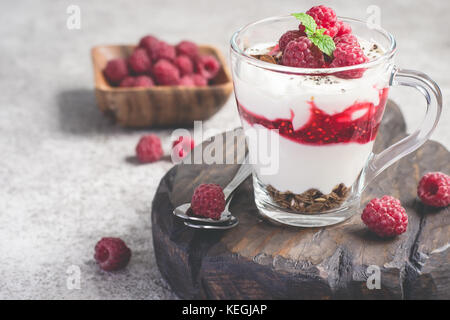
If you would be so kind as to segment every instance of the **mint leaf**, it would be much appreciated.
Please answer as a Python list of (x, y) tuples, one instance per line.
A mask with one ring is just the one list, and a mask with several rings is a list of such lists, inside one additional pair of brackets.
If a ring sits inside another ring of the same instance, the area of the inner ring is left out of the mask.
[(330, 36), (316, 33), (310, 37), (308, 37), (322, 52), (331, 57), (335, 49), (335, 44), (333, 40)]
[(308, 38), (324, 53), (329, 56), (333, 56), (332, 55), (335, 49), (335, 44), (333, 40), (330, 36), (323, 34), (327, 30), (324, 28), (317, 29), (317, 25), (314, 19), (309, 15), (305, 13), (293, 13), (291, 15), (298, 19), (305, 28), (305, 32)]
[(305, 13), (293, 13), (291, 15), (298, 19), (305, 28), (305, 32), (309, 35), (309, 34), (313, 34), (316, 32), (317, 26), (317, 25), (314, 19), (309, 15)]
[(323, 35), (326, 30), (325, 28), (320, 28), (322, 29), (317, 29), (316, 32), (316, 34), (321, 35)]

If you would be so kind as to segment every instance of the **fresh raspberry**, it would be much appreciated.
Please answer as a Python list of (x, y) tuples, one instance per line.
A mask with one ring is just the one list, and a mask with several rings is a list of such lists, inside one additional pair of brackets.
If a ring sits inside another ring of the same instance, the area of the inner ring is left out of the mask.
[(402, 234), (407, 230), (408, 221), (408, 217), (405, 210), (402, 206), (399, 200), (393, 197), (385, 195), (380, 199), (375, 198), (369, 202), (363, 211), (361, 218), (368, 227), (371, 230), (381, 237), (390, 237)]
[(296, 67), (313, 68), (319, 68), (323, 67), (325, 63), (323, 55), (319, 48), (314, 45), (307, 37), (301, 37), (288, 43), (286, 48), (282, 57), (282, 64), (286, 66)]
[(211, 79), (215, 77), (219, 71), (220, 69), (220, 65), (216, 58), (214, 56), (210, 55), (204, 55), (206, 56), (201, 56), (196, 58), (195, 63), (195, 68), (197, 73), (201, 75), (205, 78), (207, 79)]
[(195, 86), (203, 87), (208, 85), (208, 80), (201, 75), (199, 74), (194, 74), (193, 73), (192, 78), (194, 82)]
[(348, 23), (341, 21), (337, 21), (336, 26), (338, 30), (336, 36), (337, 37), (347, 34), (351, 34), (352, 33), (352, 29), (350, 25)]
[(176, 155), (181, 159), (183, 158), (194, 148), (195, 144), (193, 139), (189, 136), (180, 136), (178, 139), (173, 142), (172, 148), (172, 152)]
[(128, 59), (128, 63), (130, 67), (135, 74), (149, 74), (151, 70), (151, 61), (147, 54), (146, 50), (141, 48), (138, 48), (130, 55)]
[(306, 36), (306, 34), (304, 31), (296, 30), (291, 30), (289, 31), (288, 31), (281, 36), (278, 43), (279, 43), (279, 50), (283, 52), (284, 52), (285, 49), (288, 43), (293, 40), (297, 39), (302, 36)]
[(161, 59), (165, 59), (171, 61), (175, 60), (176, 54), (175, 47), (163, 41), (159, 41), (159, 42), (156, 47), (156, 49), (152, 51), (152, 53), (151, 57), (153, 61), (157, 61)]
[(180, 80), (180, 73), (177, 67), (167, 60), (162, 59), (155, 64), (153, 68), (153, 74), (156, 79), (157, 83), (161, 85), (178, 85)]
[(163, 152), (161, 144), (159, 137), (153, 134), (152, 134), (141, 137), (136, 147), (136, 153), (137, 157), (141, 163), (149, 163), (154, 162), (158, 160), (163, 156)]
[[(356, 65), (364, 63), (370, 60), (365, 56), (363, 51), (360, 47), (353, 44), (349, 44), (344, 42), (342, 42), (338, 44), (337, 43), (335, 51), (333, 52), (334, 58), (330, 66), (331, 68)], [(357, 69), (344, 71), (337, 73), (336, 76), (347, 79), (353, 79), (362, 77), (366, 69), (362, 68)]]
[(104, 74), (109, 83), (113, 85), (116, 85), (120, 83), (122, 79), (123, 79), (130, 74), (129, 73), (127, 63), (125, 59), (121, 59), (119, 58), (117, 59), (109, 60), (104, 70)]
[(130, 76), (126, 76), (120, 83), (119, 87), (133, 87), (135, 83), (135, 77)]
[(97, 262), (103, 270), (107, 271), (111, 271), (118, 270), (123, 268), (129, 263), (131, 256), (131, 251), (126, 245), (124, 241), (119, 238), (105, 237), (98, 242), (95, 247), (95, 253), (94, 257)]
[(182, 86), (192, 87), (196, 86), (193, 77), (190, 75), (184, 75), (180, 80), (179, 85)]
[(358, 39), (352, 34), (343, 34), (345, 35), (341, 35), (334, 38), (334, 41), (336, 46), (343, 43), (349, 44), (355, 46), (360, 46)]
[(186, 55), (192, 59), (195, 59), (199, 54), (198, 50), (198, 46), (194, 43), (189, 41), (181, 41), (176, 47), (176, 51), (177, 55)]
[(178, 67), (181, 76), (188, 75), (193, 73), (193, 64), (191, 59), (186, 55), (179, 55), (176, 59), (175, 57), (174, 64)]
[(427, 205), (435, 207), (447, 207), (450, 203), (450, 176), (440, 172), (432, 172), (424, 175), (421, 179), (418, 186), (418, 195), (422, 202)]
[(151, 35), (147, 35), (140, 39), (138, 46), (138, 47), (146, 49), (150, 45), (152, 45), (156, 43), (160, 41), (155, 37)]
[(141, 39), (139, 43), (139, 47), (145, 49), (150, 59), (154, 59), (152, 58), (157, 55), (157, 49), (158, 51), (160, 41), (155, 37), (149, 35)]
[[(338, 32), (338, 27), (336, 26), (337, 20), (336, 14), (331, 8), (322, 5), (314, 6), (305, 13), (309, 15), (315, 20), (318, 29), (322, 28), (326, 29), (325, 33), (333, 38)], [(302, 26), (298, 28), (302, 31), (304, 31), (304, 27)]]
[(202, 184), (195, 189), (191, 202), (191, 208), (194, 215), (209, 218), (216, 220), (220, 219), (221, 214), (225, 208), (225, 198), (222, 189), (219, 185), (213, 184)]
[(149, 88), (147, 87), (152, 87), (155, 85), (153, 79), (148, 76), (142, 75), (135, 78), (134, 87), (144, 87)]

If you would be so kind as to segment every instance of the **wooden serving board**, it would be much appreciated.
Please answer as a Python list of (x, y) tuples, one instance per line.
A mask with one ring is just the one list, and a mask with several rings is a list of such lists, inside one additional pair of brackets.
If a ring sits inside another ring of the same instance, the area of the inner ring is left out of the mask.
[[(247, 179), (239, 188), (230, 206), (231, 212), (239, 218), (240, 224), (231, 230), (223, 231), (195, 230), (184, 226), (181, 220), (172, 215), (173, 208), (182, 203), (189, 202), (195, 187), (202, 183), (217, 183), (224, 186), (231, 180), (238, 167), (237, 165), (201, 165), (183, 164), (173, 167), (161, 181), (152, 205), (152, 230), (155, 253), (159, 269), (174, 291), (180, 298), (203, 299), (435, 299), (450, 299), (450, 208), (440, 209), (427, 208), (416, 197), (416, 187), (421, 176), (428, 171), (440, 171), (450, 173), (450, 154), (442, 145), (429, 140), (424, 146), (389, 168), (370, 184), (363, 196), (363, 205), (372, 198), (388, 194), (400, 199), (409, 216), (409, 225), (406, 233), (393, 239), (380, 239), (367, 230), (358, 214), (341, 224), (324, 228), (298, 228), (274, 226), (260, 218), (254, 203), (251, 179)], [(405, 136), (405, 123), (398, 107), (389, 101), (375, 145), (375, 151), (378, 152)], [(374, 271), (366, 268), (372, 265), (379, 266), (381, 273), (381, 288), (369, 290), (365, 281)], [(227, 152), (233, 152), (237, 144), (229, 144), (226, 148)], [(244, 138), (238, 135), (236, 143), (244, 143)]]

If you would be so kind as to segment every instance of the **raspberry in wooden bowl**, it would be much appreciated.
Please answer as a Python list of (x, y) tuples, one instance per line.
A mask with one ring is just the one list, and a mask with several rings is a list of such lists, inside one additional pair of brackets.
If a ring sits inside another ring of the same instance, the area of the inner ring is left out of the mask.
[[(174, 58), (172, 49), (166, 45), (160, 53), (149, 52), (148, 48), (132, 45), (106, 45), (94, 47), (91, 51), (94, 69), (96, 100), (101, 111), (113, 117), (118, 124), (128, 127), (173, 126), (191, 126), (195, 120), (206, 120), (214, 114), (224, 105), (232, 91), (231, 77), (222, 54), (216, 48), (206, 45), (198, 46), (199, 59), (189, 57), (178, 50)], [(205, 78), (212, 75), (208, 72), (212, 70), (215, 76), (209, 79)], [(149, 59), (147, 60), (144, 51), (148, 53)], [(189, 64), (188, 59), (192, 59), (192, 65)]]

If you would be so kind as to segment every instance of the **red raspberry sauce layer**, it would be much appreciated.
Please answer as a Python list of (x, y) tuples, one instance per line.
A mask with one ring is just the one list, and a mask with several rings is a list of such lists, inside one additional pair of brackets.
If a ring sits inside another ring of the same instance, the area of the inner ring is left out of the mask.
[[(293, 130), (292, 120), (294, 117), (294, 113), (291, 109), (291, 118), (270, 120), (266, 118), (248, 111), (243, 105), (238, 102), (238, 107), (241, 117), (247, 121), (250, 125), (258, 124), (270, 129), (278, 129), (280, 135), (298, 143), (313, 145), (322, 145), (340, 143), (347, 143), (354, 142), (364, 144), (369, 142), (375, 139), (382, 117), (388, 94), (388, 88), (384, 88), (379, 91), (380, 101), (378, 105), (368, 102), (357, 102), (347, 108), (342, 112), (331, 115), (324, 112), (318, 108), (313, 101), (307, 102), (311, 105), (310, 112), (310, 117), (307, 123), (297, 130)], [(362, 116), (356, 119), (352, 119), (353, 112), (366, 109), (368, 111)]]

